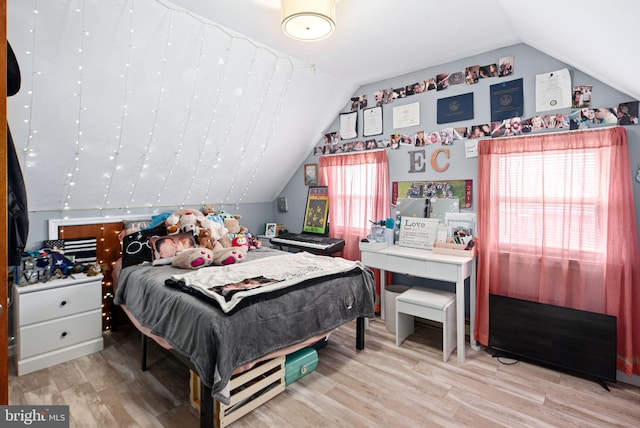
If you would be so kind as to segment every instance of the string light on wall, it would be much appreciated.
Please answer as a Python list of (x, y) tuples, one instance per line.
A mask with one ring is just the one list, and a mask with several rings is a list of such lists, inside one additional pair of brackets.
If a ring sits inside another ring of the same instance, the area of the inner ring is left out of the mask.
[(124, 80), (123, 85), (124, 89), (123, 94), (122, 108), (120, 116), (119, 123), (116, 128), (117, 129), (116, 140), (116, 146), (109, 158), (112, 164), (111, 170), (103, 175), (105, 180), (103, 197), (103, 201), (100, 207), (101, 216), (106, 206), (110, 205), (109, 198), (113, 183), (116, 171), (120, 169), (119, 164), (119, 156), (122, 150), (123, 138), (122, 140), (125, 119), (128, 115), (127, 111), (128, 107), (128, 97), (131, 92), (129, 91), (130, 80), (129, 76), (131, 57), (132, 52), (135, 48), (133, 41), (134, 27), (133, 29), (134, 17), (134, 2), (131, 0), (131, 5), (127, 6), (129, 15), (129, 27), (127, 45), (127, 52), (126, 61), (124, 65), (124, 71), (119, 77)]
[[(30, 90), (20, 98), (22, 129), (21, 159), (25, 168), (30, 168), (55, 152), (49, 143), (46, 153), (36, 126), (51, 128), (53, 115), (38, 111), (38, 105), (50, 107), (49, 96), (61, 94), (65, 107), (54, 113), (63, 121), (55, 135), (61, 139), (61, 155), (52, 160), (57, 169), (65, 168), (48, 202), (39, 202), (42, 210), (57, 211), (62, 219), (70, 210), (73, 217), (81, 210), (98, 210), (101, 216), (125, 214), (143, 207), (144, 212), (157, 211), (163, 201), (173, 209), (176, 199), (183, 204), (196, 202), (229, 204), (244, 202), (251, 189), (273, 134), (283, 102), (291, 79), (284, 81), (283, 62), (288, 60), (291, 74), (307, 65), (295, 66), (289, 58), (164, 0), (125, 0), (106, 10), (87, 0), (77, 0), (63, 8), (48, 5), (38, 13), (38, 0), (30, 0), (34, 5), (29, 38), (23, 37), (21, 55), (31, 60), (30, 81), (24, 79)], [(56, 61), (42, 62), (42, 41), (50, 37), (50, 27), (42, 27), (43, 18), (54, 21), (62, 16), (68, 20), (64, 46), (73, 48), (63, 50), (64, 75)], [(106, 45), (102, 38), (89, 39), (91, 26), (104, 24), (106, 18), (116, 23), (117, 35)], [(109, 69), (96, 71), (96, 65), (109, 60)], [(42, 178), (43, 173), (31, 172), (27, 179)], [(136, 44), (144, 44), (145, 51), (137, 53)], [(174, 192), (179, 179), (182, 193)], [(83, 198), (81, 192), (91, 192), (90, 198)], [(153, 26), (143, 19), (154, 17)], [(59, 71), (64, 80), (54, 79)], [(102, 105), (96, 109), (97, 95)], [(41, 34), (35, 34), (39, 24)], [(64, 157), (65, 148), (70, 156)]]
[(248, 183), (240, 199), (240, 200), (245, 197), (247, 192), (251, 187), (256, 178), (258, 170), (262, 163), (264, 156), (267, 151), (269, 144), (272, 140), (273, 134), (280, 119), (286, 95), (293, 75), (294, 69), (293, 65), (288, 59), (287, 61), (290, 66), (288, 75), (286, 79), (286, 83), (282, 90), (281, 95), (280, 93), (278, 104), (267, 135), (265, 139), (266, 142), (261, 146), (261, 151), (260, 151), (256, 161), (256, 165)]
[[(256, 62), (257, 48), (254, 44), (251, 44), (254, 49), (252, 59), (250, 64), (247, 68), (245, 79), (243, 83), (243, 87), (238, 91), (236, 91), (236, 96), (237, 98), (233, 106), (234, 110), (233, 115), (224, 132), (223, 141), (218, 147), (215, 157), (214, 164), (214, 168), (211, 173), (207, 189), (207, 194), (209, 193), (211, 184), (216, 182), (216, 177), (218, 164), (223, 160), (223, 152), (230, 140), (231, 131), (232, 131), (239, 114), (242, 94), (244, 93), (251, 77), (252, 69)], [(234, 183), (233, 181), (229, 183), (229, 188), (234, 189)], [(240, 158), (240, 162), (244, 161), (244, 156), (241, 152)]]
[[(225, 54), (225, 58), (220, 58), (217, 63), (217, 67), (223, 66), (221, 70), (217, 73), (221, 77), (211, 79), (215, 88), (216, 86), (216, 97), (214, 105), (211, 109), (212, 113), (204, 132), (198, 153), (200, 154), (197, 159), (190, 182), (182, 202), (183, 207), (191, 195), (192, 189), (196, 184), (198, 177), (197, 175), (200, 171), (203, 164), (210, 159), (206, 151), (209, 142), (210, 134), (212, 127), (215, 122), (215, 117), (220, 99), (220, 86), (216, 83), (220, 80), (225, 81), (226, 73), (229, 55), (231, 51), (231, 38), (227, 37), (224, 50)], [(204, 29), (202, 33), (199, 57), (198, 60), (197, 74), (200, 70), (200, 63), (205, 54), (203, 53), (206, 30), (207, 26), (203, 26)], [(193, 89), (192, 100), (197, 97), (196, 91), (197, 75), (193, 83)], [(213, 168), (217, 167), (214, 164)], [(208, 176), (211, 177), (212, 173)]]
[(28, 118), (23, 120), (28, 124), (28, 129), (27, 144), (23, 151), (23, 163), (27, 168), (36, 167), (35, 157), (37, 155), (32, 146), (34, 138), (38, 131), (33, 128), (33, 93), (36, 80), (36, 76), (41, 76), (41, 73), (36, 70), (36, 34), (38, 19), (38, 2), (36, 0), (33, 12), (33, 21), (32, 28), (28, 30), (31, 34), (31, 41), (32, 45), (31, 49), (25, 52), (27, 56), (31, 56), (31, 68), (32, 72), (31, 85), (31, 89), (28, 91), (29, 101), (27, 106), (25, 106), (28, 112)]
[(85, 27), (85, 1), (83, 0), (81, 9), (76, 9), (76, 13), (81, 13), (81, 29), (80, 46), (78, 49), (79, 58), (77, 90), (73, 95), (78, 98), (77, 117), (75, 121), (76, 127), (76, 138), (74, 144), (74, 150), (75, 154), (70, 171), (67, 175), (68, 179), (67, 184), (64, 188), (66, 192), (63, 202), (63, 210), (70, 210), (71, 191), (75, 185), (75, 176), (79, 170), (79, 162), (81, 149), (82, 131), (82, 112), (87, 110), (83, 103), (83, 87), (84, 53), (85, 39), (89, 34)]
[[(158, 96), (153, 111), (153, 122), (147, 143), (143, 151), (143, 159), (140, 163), (141, 169), (137, 175), (135, 180), (131, 185), (129, 197), (124, 209), (128, 210), (132, 205), (134, 201), (134, 193), (139, 182), (144, 175), (143, 170), (149, 162), (149, 157), (151, 150), (152, 144), (156, 142), (155, 137), (155, 132), (157, 131), (159, 114), (161, 109), (166, 82), (165, 80), (166, 76), (165, 72), (166, 68), (167, 60), (171, 46), (171, 35), (173, 28), (173, 12), (169, 9), (168, 16), (168, 22), (163, 55), (160, 69), (158, 73), (160, 77)], [(183, 144), (183, 140), (180, 140), (175, 156), (179, 157)], [(176, 163), (174, 158), (174, 162), (171, 162), (172, 165)]]
[[(259, 167), (269, 144), (266, 143), (261, 146), (261, 150), (256, 159), (254, 171), (250, 177), (246, 186), (244, 186), (244, 190), (241, 195), (237, 198), (236, 203), (241, 203), (247, 192), (251, 187), (256, 176)], [(269, 78), (264, 88), (264, 92), (260, 98), (260, 103), (257, 109), (258, 112), (263, 111), (263, 106), (269, 92), (271, 93), (275, 72), (279, 69), (277, 59), (273, 64)], [(272, 125), (266, 140), (269, 141), (272, 132), (278, 119), (282, 106), (282, 101), (285, 97), (290, 82), (291, 74), (293, 71), (293, 67), (291, 67), (287, 82), (283, 88), (279, 98), (279, 102), (274, 114), (275, 120), (272, 119)], [(241, 157), (243, 160), (249, 144), (253, 139), (256, 128), (260, 121), (259, 116), (254, 122), (250, 132), (248, 132), (243, 145)], [(232, 178), (231, 185), (223, 201), (227, 201), (235, 187), (236, 181), (239, 175), (239, 171), (236, 171)]]

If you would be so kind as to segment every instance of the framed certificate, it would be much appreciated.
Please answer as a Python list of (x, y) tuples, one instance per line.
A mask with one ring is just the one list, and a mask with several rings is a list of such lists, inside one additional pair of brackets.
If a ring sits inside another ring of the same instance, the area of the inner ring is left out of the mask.
[(393, 108), (393, 128), (395, 129), (416, 126), (420, 124), (420, 106), (419, 101), (415, 103), (409, 104)]
[(365, 137), (379, 135), (383, 133), (382, 108), (383, 107), (379, 106), (363, 110), (363, 136)]
[(357, 111), (352, 112), (340, 114), (340, 137), (342, 140), (353, 139), (358, 136), (357, 131)]
[(474, 102), (473, 93), (469, 93), (440, 99), (437, 100), (437, 123), (440, 124), (468, 120), (473, 119), (474, 115)]

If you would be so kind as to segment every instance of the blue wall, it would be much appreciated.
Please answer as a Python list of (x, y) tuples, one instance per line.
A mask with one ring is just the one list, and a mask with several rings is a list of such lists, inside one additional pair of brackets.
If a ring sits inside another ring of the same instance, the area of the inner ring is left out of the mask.
[[(524, 44), (517, 44), (457, 61), (362, 86), (352, 96), (367, 94), (369, 108), (375, 105), (374, 93), (380, 89), (401, 87), (433, 77), (439, 73), (463, 71), (469, 66), (497, 63), (500, 57), (515, 56), (514, 73), (509, 77), (484, 79), (473, 85), (454, 85), (443, 91), (430, 91), (396, 100), (392, 104), (383, 105), (383, 134), (375, 139), (388, 138), (391, 133), (415, 134), (419, 130), (432, 131), (450, 126), (462, 127), (491, 122), (490, 111), (490, 85), (522, 78), (524, 89), (524, 119), (536, 115), (535, 98), (535, 83), (536, 75), (567, 68), (571, 73), (572, 85), (593, 85), (592, 107), (617, 107), (620, 102), (636, 101), (630, 97), (562, 62)], [(470, 211), (476, 212), (477, 202), (478, 158), (465, 158), (465, 149), (463, 140), (458, 140), (450, 147), (449, 169), (441, 173), (437, 172), (428, 164), (425, 173), (410, 173), (409, 152), (418, 148), (405, 146), (395, 150), (388, 150), (390, 180), (395, 181), (472, 179), (474, 202)], [(301, 231), (306, 192), (303, 180), (303, 164), (280, 195), (288, 198), (289, 213), (276, 213), (276, 221), (293, 231)], [(474, 116), (472, 120), (441, 125), (436, 123), (436, 105), (438, 99), (463, 94), (474, 92)], [(392, 108), (416, 102), (420, 103), (420, 126), (393, 130)], [(634, 178), (640, 161), (640, 125), (627, 126), (630, 149), (632, 174)], [(640, 183), (634, 181), (636, 212), (640, 214)], [(428, 159), (441, 145), (424, 146)], [(362, 136), (362, 111), (358, 117), (358, 140), (367, 139)], [(336, 113), (336, 120), (325, 133), (340, 131)], [(311, 154), (303, 163), (319, 163), (319, 158)], [(415, 280), (396, 276), (393, 281), (402, 283)], [(350, 101), (346, 100), (344, 112), (350, 111)], [(556, 111), (569, 114), (569, 109)], [(549, 111), (542, 114), (551, 114), (555, 111)], [(315, 145), (323, 145), (322, 140)], [(384, 60), (396, 60), (391, 57)], [(439, 286), (430, 282), (430, 286)]]
[[(483, 123), (490, 123), (490, 85), (521, 78), (524, 86), (524, 118), (536, 115), (535, 100), (535, 75), (568, 68), (572, 77), (572, 85), (593, 85), (592, 106), (617, 107), (620, 102), (636, 101), (630, 97), (566, 64), (524, 44), (518, 44), (468, 58), (362, 86), (354, 93), (354, 97), (363, 94), (368, 96), (368, 108), (375, 105), (374, 93), (380, 89), (401, 87), (446, 72), (464, 71), (467, 66), (497, 63), (499, 58), (505, 56), (515, 56), (514, 74), (510, 77), (485, 79), (474, 85), (454, 85), (443, 91), (430, 91), (404, 98), (383, 106), (384, 133), (375, 139), (387, 138), (393, 133), (415, 134), (419, 130), (429, 131), (438, 130), (447, 126), (462, 127)], [(458, 139), (450, 147), (449, 169), (441, 173), (434, 171), (428, 164), (425, 173), (410, 173), (409, 153), (417, 148), (405, 146), (395, 150), (388, 150), (390, 181), (472, 179), (474, 183), (473, 194), (477, 196), (478, 158), (465, 158), (464, 142)], [(277, 212), (275, 200), (273, 204), (274, 220), (293, 231), (301, 231), (307, 190), (303, 178), (303, 164), (310, 163), (319, 163), (319, 156), (313, 156), (310, 149), (310, 154), (279, 195), (288, 198), (289, 210), (286, 214)], [(474, 93), (474, 119), (442, 125), (436, 123), (436, 99), (468, 93)], [(392, 108), (416, 102), (420, 102), (420, 126), (393, 130), (392, 123)], [(634, 178), (640, 161), (640, 125), (627, 126), (633, 176)], [(640, 183), (634, 181), (636, 212), (640, 211)], [(324, 133), (339, 132), (338, 111), (335, 122)], [(362, 140), (362, 114), (360, 110), (358, 120), (358, 140)], [(428, 159), (440, 145), (424, 146)], [(350, 100), (345, 100), (344, 112), (350, 111)], [(470, 211), (475, 211), (477, 199)], [(315, 143), (319, 146), (324, 143), (320, 140)], [(556, 112), (569, 113), (568, 109)], [(543, 114), (551, 114), (555, 111), (548, 111)]]

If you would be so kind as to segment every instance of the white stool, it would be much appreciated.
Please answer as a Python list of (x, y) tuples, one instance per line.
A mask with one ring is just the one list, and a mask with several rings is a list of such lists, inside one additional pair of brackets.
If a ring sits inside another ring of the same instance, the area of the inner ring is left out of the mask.
[(414, 333), (414, 316), (434, 321), (443, 323), (443, 361), (447, 361), (452, 352), (456, 347), (456, 299), (455, 294), (448, 292), (434, 289), (416, 288), (412, 288), (397, 296), (396, 301), (395, 313), (396, 321), (396, 346), (398, 346), (410, 335)]

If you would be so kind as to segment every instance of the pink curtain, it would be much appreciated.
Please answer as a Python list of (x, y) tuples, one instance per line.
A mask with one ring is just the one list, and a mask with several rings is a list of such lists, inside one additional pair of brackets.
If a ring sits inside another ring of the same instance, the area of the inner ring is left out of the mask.
[(320, 184), (329, 186), (330, 206), (329, 220), (331, 237), (345, 239), (345, 246), (342, 257), (351, 260), (360, 260), (359, 241), (371, 233), (371, 221), (384, 220), (390, 216), (388, 164), (387, 154), (385, 150), (377, 150), (358, 153), (340, 155), (324, 156), (320, 158)]
[(630, 160), (626, 130), (622, 127), (611, 128), (502, 139), (484, 140), (479, 143), (479, 196), (478, 223), (480, 250), (477, 284), (477, 321), (474, 336), (483, 344), (488, 344), (488, 297), (492, 293), (618, 316), (618, 368), (629, 376), (640, 373), (640, 255)]

